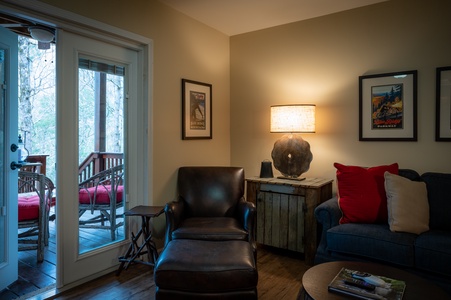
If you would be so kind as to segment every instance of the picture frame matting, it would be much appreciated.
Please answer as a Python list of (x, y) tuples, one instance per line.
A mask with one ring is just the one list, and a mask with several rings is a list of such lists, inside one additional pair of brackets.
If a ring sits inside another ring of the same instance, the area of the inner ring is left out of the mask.
[(435, 141), (451, 141), (451, 66), (446, 67), (440, 67), (436, 69), (436, 132)]
[(210, 84), (186, 79), (182, 79), (182, 140), (199, 139), (212, 139), (212, 85)]
[(417, 70), (387, 73), (359, 76), (359, 141), (417, 141)]

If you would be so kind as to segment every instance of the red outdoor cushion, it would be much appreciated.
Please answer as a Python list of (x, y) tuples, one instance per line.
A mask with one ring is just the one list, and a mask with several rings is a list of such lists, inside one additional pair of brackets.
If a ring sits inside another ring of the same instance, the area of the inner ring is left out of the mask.
[(18, 199), (18, 221), (22, 221), (29, 220), (38, 219), (39, 215), (39, 204), (40, 200), (38, 195), (35, 193), (27, 193), (23, 194), (19, 194)]
[[(83, 188), (79, 190), (79, 204), (90, 204), (90, 197), (93, 198), (95, 192), (96, 194), (95, 204), (109, 204), (110, 202), (109, 192), (111, 191), (111, 185), (99, 185), (96, 192), (96, 187), (92, 187), (85, 189)], [(116, 199), (116, 203), (122, 202), (123, 194), (123, 186), (118, 186), (117, 189)]]
[(389, 165), (378, 166), (369, 168), (365, 168), (357, 166), (347, 166), (337, 163), (333, 164), (337, 169), (338, 200), (339, 206), (343, 214), (340, 220), (340, 224), (349, 223), (371, 223), (388, 222), (388, 218), (387, 201), (384, 184), (384, 173), (387, 172), (398, 175), (398, 164), (396, 163)]

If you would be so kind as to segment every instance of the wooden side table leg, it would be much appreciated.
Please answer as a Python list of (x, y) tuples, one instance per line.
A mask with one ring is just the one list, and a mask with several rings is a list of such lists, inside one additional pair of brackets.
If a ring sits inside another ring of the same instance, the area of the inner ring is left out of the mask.
[(136, 237), (133, 232), (131, 232), (132, 238), (131, 242), (127, 251), (125, 255), (121, 257), (119, 257), (119, 261), (121, 261), (121, 263), (116, 273), (118, 277), (123, 269), (127, 269), (131, 262), (133, 262), (137, 256), (137, 254), (140, 252), (136, 250), (139, 249), (139, 248), (136, 242), (142, 234), (142, 230), (140, 230), (137, 235)]

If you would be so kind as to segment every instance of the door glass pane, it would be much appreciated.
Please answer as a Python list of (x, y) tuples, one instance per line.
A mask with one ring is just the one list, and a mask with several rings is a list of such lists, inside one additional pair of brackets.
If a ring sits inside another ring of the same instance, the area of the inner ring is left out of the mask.
[[(0, 86), (2, 86), (0, 90), (0, 149), (3, 149), (0, 152), (0, 208), (4, 209), (6, 205), (5, 200), (6, 196), (4, 183), (5, 185), (4, 175), (7, 170), (5, 170), (7, 164), (5, 162), (5, 156), (4, 147), (5, 143), (4, 139), (5, 127), (5, 89), (3, 89), (3, 84), (5, 83), (5, 51), (2, 49), (0, 49)], [(0, 212), (0, 246), (0, 264), (5, 262), (6, 240), (6, 219), (5, 214)]]
[(81, 58), (79, 62), (79, 181), (79, 248), (81, 253), (119, 241), (124, 239), (124, 228), (123, 205), (125, 201), (124, 182), (124, 94), (124, 68), (107, 63)]

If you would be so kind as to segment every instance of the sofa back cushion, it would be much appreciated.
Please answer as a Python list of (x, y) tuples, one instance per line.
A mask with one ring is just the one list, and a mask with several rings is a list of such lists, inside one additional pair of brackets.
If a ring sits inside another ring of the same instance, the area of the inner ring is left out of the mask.
[(414, 170), (410, 169), (399, 169), (399, 171), (398, 175), (402, 176), (409, 179), (413, 181), (422, 181), (422, 179), (419, 173)]
[(451, 208), (451, 174), (438, 173), (428, 172), (421, 176), (423, 180), (426, 184), (428, 196), (430, 213), (430, 229), (451, 230), (451, 220), (450, 216)]

